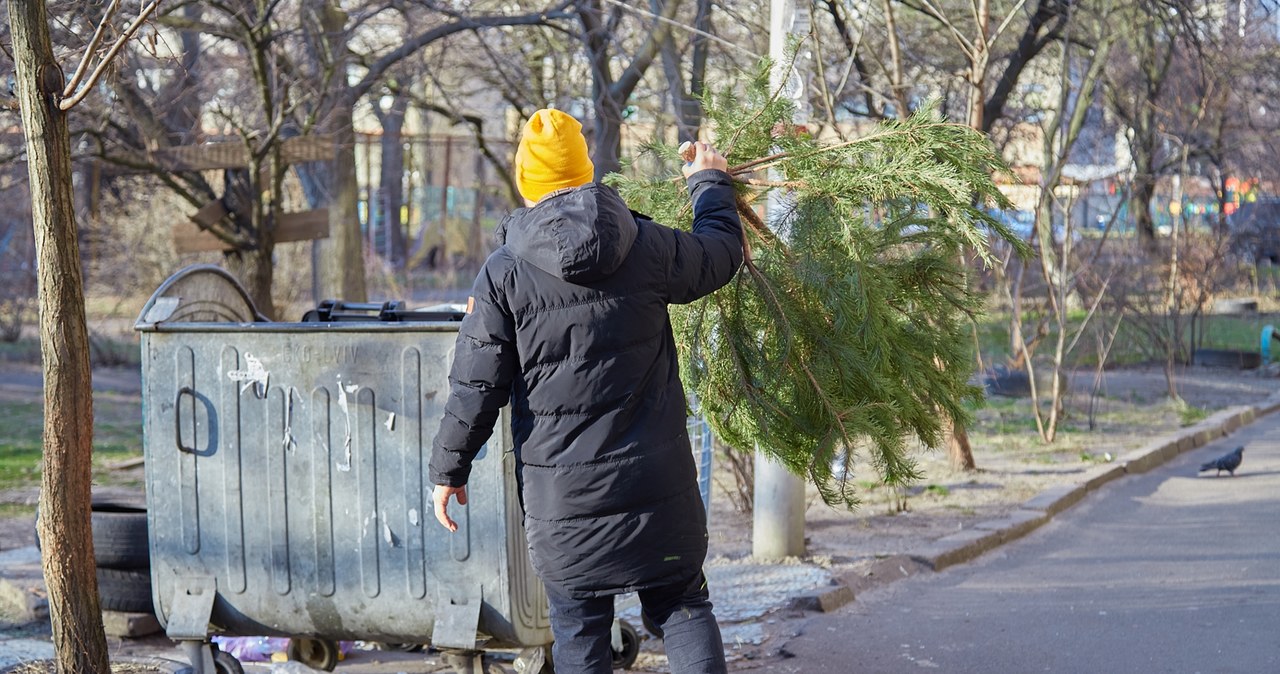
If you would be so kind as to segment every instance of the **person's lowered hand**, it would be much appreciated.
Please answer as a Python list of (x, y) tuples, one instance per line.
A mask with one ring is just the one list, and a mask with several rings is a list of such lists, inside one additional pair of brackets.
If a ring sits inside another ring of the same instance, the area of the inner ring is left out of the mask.
[(433, 494), (434, 507), (435, 515), (440, 524), (451, 532), (457, 532), (458, 524), (448, 516), (448, 504), (450, 497), (456, 497), (458, 505), (467, 505), (467, 496), (466, 487), (453, 487), (442, 485), (436, 485)]

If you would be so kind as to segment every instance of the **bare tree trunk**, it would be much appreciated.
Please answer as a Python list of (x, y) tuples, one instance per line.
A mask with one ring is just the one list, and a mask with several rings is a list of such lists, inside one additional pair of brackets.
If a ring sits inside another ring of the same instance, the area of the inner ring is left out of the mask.
[[(1153, 143), (1144, 137), (1140, 138), (1135, 137), (1131, 145), (1131, 153), (1134, 164), (1134, 177), (1129, 203), (1130, 218), (1134, 221), (1138, 238), (1149, 251), (1155, 245), (1155, 229), (1150, 207), (1155, 194), (1154, 158), (1152, 149)], [(1148, 118), (1148, 125), (1150, 114), (1140, 116)], [(1144, 133), (1136, 129), (1135, 133)]]
[(336, 146), (330, 174), (329, 217), (329, 238), (320, 242), (321, 264), (318, 273), (321, 296), (357, 302), (365, 301), (367, 290), (364, 271), (363, 246), (358, 212), (359, 190), (356, 172), (355, 147), (355, 133), (352, 125), (353, 103), (348, 101), (337, 105), (330, 116), (330, 130)]
[[(664, 71), (671, 93), (678, 131), (678, 142), (697, 140), (701, 121), (702, 110), (699, 100), (704, 90), (709, 41), (705, 36), (697, 35), (693, 38), (693, 56), (691, 60), (689, 82), (686, 90), (679, 51), (673, 39), (663, 43), (661, 52)], [(694, 28), (708, 34), (711, 29), (711, 0), (697, 0)], [(652, 0), (651, 9), (656, 12), (662, 10), (658, 0)]]
[[(938, 413), (942, 416), (942, 429), (947, 439), (947, 445), (948, 455), (951, 467), (955, 470), (969, 471), (976, 470), (976, 464), (965, 426), (938, 409)], [(944, 367), (943, 362), (935, 356), (935, 366), (940, 369)]]
[(610, 173), (619, 171), (621, 167), (621, 132), (623, 103), (612, 94), (611, 78), (608, 73), (611, 59), (608, 49), (610, 38), (604, 33), (602, 24), (599, 29), (588, 34), (589, 57), (593, 74), (594, 124), (592, 128), (592, 159), (597, 180)]
[(990, 58), (989, 44), (990, 36), (990, 11), (989, 0), (975, 0), (973, 6), (975, 15), (977, 34), (973, 44), (969, 77), (970, 93), (968, 123), (973, 129), (981, 131), (985, 129), (984, 117), (986, 101), (986, 86), (987, 70)]
[(405, 200), (403, 185), (406, 170), (402, 131), (409, 102), (408, 92), (400, 91), (394, 95), (390, 110), (382, 111), (375, 105), (375, 113), (383, 131), (380, 141), (381, 151), (381, 160), (378, 201), (384, 235), (390, 237), (390, 251), (388, 262), (397, 267), (402, 266), (407, 257), (407, 245), (401, 213)]
[(279, 320), (271, 293), (274, 266), (272, 260), (274, 245), (250, 250), (226, 252), (224, 260), (226, 268), (243, 284), (258, 311), (272, 320)]
[(94, 566), (90, 517), (93, 400), (79, 248), (72, 190), (72, 165), (67, 117), (58, 105), (66, 80), (53, 55), (44, 0), (10, 0), (9, 11), (18, 95), (25, 136), (38, 264), (40, 331), (44, 381), (44, 452), (39, 507), (41, 515), (38, 526), (58, 670), (61, 674), (109, 672), (109, 663)]
[(947, 422), (951, 429), (948, 434), (948, 455), (951, 467), (955, 470), (968, 471), (976, 470), (976, 463), (972, 451), (966, 428), (962, 425)]
[(1177, 375), (1175, 357), (1174, 358), (1175, 349), (1171, 347), (1166, 350), (1166, 356), (1163, 363), (1163, 370), (1165, 375), (1168, 395), (1171, 400), (1177, 401), (1181, 400), (1177, 386)]
[(906, 118), (912, 113), (907, 96), (907, 90), (904, 82), (902, 57), (900, 49), (895, 16), (890, 0), (884, 0), (883, 5), (886, 24), (885, 30), (887, 37), (892, 68), (891, 73), (891, 87), (897, 118)]
[[(610, 173), (621, 169), (621, 130), (624, 107), (649, 66), (660, 53), (663, 45), (671, 39), (671, 26), (663, 21), (656, 21), (649, 35), (620, 74), (615, 79), (612, 68), (616, 55), (611, 50), (615, 43), (608, 26), (599, 0), (580, 3), (576, 10), (583, 28), (583, 39), (592, 73), (595, 117), (592, 140), (593, 144), (592, 159), (597, 180)], [(663, 0), (661, 18), (672, 21), (682, 0)]]
[(231, 169), (224, 172), (225, 189), (222, 201), (236, 227), (241, 230), (256, 233), (249, 247), (224, 252), (224, 262), (227, 269), (242, 283), (258, 311), (271, 320), (278, 320), (272, 294), (274, 237), (274, 227), (267, 223), (279, 221), (271, 219), (271, 204), (264, 204), (256, 197), (266, 191), (258, 178), (262, 172), (257, 164), (251, 162), (250, 169)]
[(349, 301), (365, 301), (366, 297), (362, 241), (358, 211), (359, 193), (356, 170), (353, 112), (356, 100), (361, 94), (349, 87), (346, 75), (347, 34), (346, 29), (347, 16), (335, 0), (329, 0), (324, 6), (321, 21), (324, 42), (331, 57), (328, 91), (332, 109), (325, 115), (318, 131), (330, 134), (336, 144), (329, 175), (329, 237), (319, 243), (319, 267), (317, 274), (319, 296), (326, 298), (339, 298)]

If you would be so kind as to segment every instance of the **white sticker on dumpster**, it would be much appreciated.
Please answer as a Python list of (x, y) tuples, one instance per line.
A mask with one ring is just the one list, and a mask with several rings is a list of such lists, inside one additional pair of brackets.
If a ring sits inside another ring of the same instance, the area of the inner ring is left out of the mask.
[(389, 524), (389, 519), (385, 510), (383, 510), (381, 520), (384, 538), (389, 545), (394, 548), (399, 547), (400, 543), (399, 539), (393, 532)]
[(260, 360), (251, 354), (246, 352), (245, 357), (246, 369), (229, 371), (227, 375), (230, 380), (244, 383), (239, 391), (241, 395), (252, 386), (256, 385), (255, 393), (260, 397), (265, 398), (269, 380), (269, 372), (265, 369)]

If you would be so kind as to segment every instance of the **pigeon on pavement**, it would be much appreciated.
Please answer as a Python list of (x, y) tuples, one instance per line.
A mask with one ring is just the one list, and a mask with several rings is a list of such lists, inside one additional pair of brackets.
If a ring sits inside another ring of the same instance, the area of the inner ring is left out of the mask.
[(1199, 471), (1204, 472), (1210, 470), (1217, 470), (1216, 475), (1220, 475), (1223, 470), (1227, 471), (1233, 476), (1235, 471), (1241, 464), (1244, 447), (1240, 446), (1231, 452), (1216, 459), (1205, 463), (1200, 466)]

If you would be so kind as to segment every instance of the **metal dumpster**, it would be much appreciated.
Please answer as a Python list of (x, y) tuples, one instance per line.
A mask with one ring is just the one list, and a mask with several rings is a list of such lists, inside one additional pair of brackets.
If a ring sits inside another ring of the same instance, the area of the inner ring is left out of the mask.
[(542, 663), (540, 648), (551, 642), (544, 591), (528, 560), (506, 412), (476, 463), (468, 485), (469, 505), (458, 509), (459, 532), (451, 535), (434, 521), (427, 468), (431, 442), (446, 399), (448, 374), (458, 323), (443, 320), (286, 323), (264, 321), (236, 281), (219, 267), (205, 265), (187, 268), (167, 280), (143, 307), (135, 329), (141, 332), (145, 465), (154, 607), (169, 637), (184, 643), (196, 674), (234, 672), (239, 665), (209, 646), (209, 635), (273, 635), (431, 644), (440, 649), (454, 649), (479, 671), (484, 648), (530, 648), (529, 663)]

